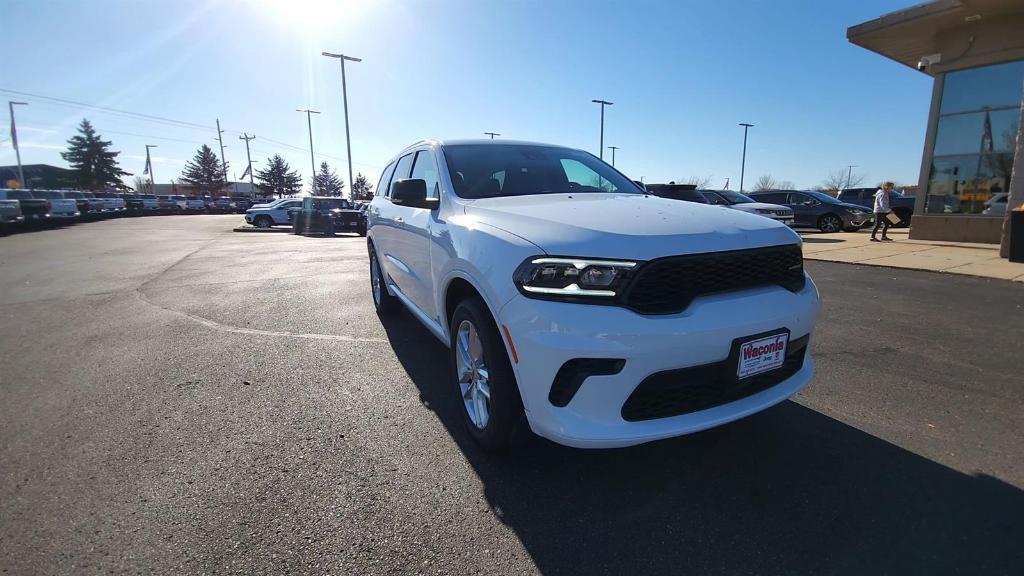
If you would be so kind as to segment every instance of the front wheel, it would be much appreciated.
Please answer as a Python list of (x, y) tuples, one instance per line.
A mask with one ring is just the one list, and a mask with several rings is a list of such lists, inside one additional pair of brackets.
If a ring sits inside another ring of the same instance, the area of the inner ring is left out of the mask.
[(821, 232), (828, 233), (832, 233), (840, 231), (842, 228), (842, 221), (839, 216), (832, 214), (825, 214), (818, 219), (818, 227)]
[(485, 451), (502, 451), (508, 449), (519, 431), (525, 429), (526, 421), (522, 402), (504, 343), (486, 305), (477, 297), (462, 301), (456, 308), (450, 326), (450, 355), (459, 396), (464, 409), (462, 413), (470, 435)]
[(392, 313), (398, 309), (399, 302), (396, 297), (389, 294), (378, 257), (372, 244), (369, 247), (370, 273), (371, 287), (374, 306), (378, 314), (388, 314)]
[(266, 216), (260, 216), (255, 219), (255, 224), (257, 228), (263, 229), (267, 229), (271, 228), (273, 223), (270, 217)]

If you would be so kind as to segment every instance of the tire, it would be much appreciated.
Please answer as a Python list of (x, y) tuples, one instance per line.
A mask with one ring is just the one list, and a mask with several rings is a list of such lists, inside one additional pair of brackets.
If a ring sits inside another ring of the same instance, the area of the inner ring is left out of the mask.
[(265, 229), (270, 229), (273, 225), (273, 220), (268, 216), (262, 215), (255, 218), (254, 225), (258, 228)]
[(371, 294), (375, 309), (378, 314), (384, 315), (394, 313), (399, 309), (400, 303), (396, 297), (388, 293), (384, 276), (376, 253), (372, 244), (368, 245), (370, 266)]
[(818, 220), (817, 226), (820, 231), (826, 233), (833, 233), (838, 232), (842, 229), (843, 225), (842, 219), (837, 215), (829, 213), (821, 216)]
[(324, 236), (331, 237), (336, 237), (336, 231), (333, 223), (329, 223), (324, 226), (323, 231)]
[(507, 451), (520, 431), (525, 428), (526, 420), (521, 398), (503, 340), (487, 307), (478, 297), (471, 297), (459, 303), (454, 312), (450, 328), (450, 357), (455, 377), (455, 390), (463, 407), (462, 414), (469, 433), (482, 449), (491, 452)]
[(364, 237), (366, 236), (367, 232), (366, 227), (364, 226), (359, 228), (358, 229), (357, 231), (359, 236)]

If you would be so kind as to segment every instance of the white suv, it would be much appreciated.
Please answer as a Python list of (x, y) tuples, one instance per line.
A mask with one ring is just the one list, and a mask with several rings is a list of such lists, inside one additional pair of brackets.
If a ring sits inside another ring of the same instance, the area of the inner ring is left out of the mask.
[(590, 153), (562, 147), (504, 141), (424, 141), (408, 148), (386, 166), (375, 197), (367, 209), (371, 286), (377, 312), (386, 313), (402, 304), (449, 348), (453, 371), (452, 392), (462, 398), (469, 433), (486, 449), (504, 449), (524, 424), (541, 436), (569, 446), (601, 448), (631, 445), (703, 430), (753, 414), (788, 398), (812, 380), (813, 364), (807, 350), (819, 308), (818, 290), (804, 272), (800, 237), (781, 223), (752, 214), (654, 197)]

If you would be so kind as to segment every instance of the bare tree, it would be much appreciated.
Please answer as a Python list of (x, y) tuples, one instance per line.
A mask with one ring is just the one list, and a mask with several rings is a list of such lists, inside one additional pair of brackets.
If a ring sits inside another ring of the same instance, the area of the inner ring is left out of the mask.
[(830, 171), (828, 177), (821, 183), (820, 190), (827, 192), (836, 192), (842, 189), (856, 187), (864, 181), (865, 175), (854, 172), (851, 174), (847, 169), (837, 169), (839, 170)]
[(689, 178), (676, 180), (677, 183), (689, 185), (694, 185), (698, 189), (706, 189), (711, 181), (712, 177), (713, 176), (709, 175), (704, 177), (696, 176), (690, 176)]
[(765, 191), (778, 189), (778, 182), (769, 174), (764, 174), (754, 184), (753, 191)]
[(784, 181), (780, 181), (776, 183), (776, 190), (793, 190), (797, 187), (795, 185), (792, 181), (786, 180)]

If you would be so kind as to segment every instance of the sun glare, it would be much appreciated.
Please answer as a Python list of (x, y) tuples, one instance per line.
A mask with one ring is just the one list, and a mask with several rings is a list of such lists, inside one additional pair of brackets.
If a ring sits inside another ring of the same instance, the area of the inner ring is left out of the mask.
[(351, 23), (352, 20), (360, 19), (373, 0), (263, 0), (268, 16), (285, 26), (291, 27), (300, 32), (316, 32), (327, 29), (342, 22)]

